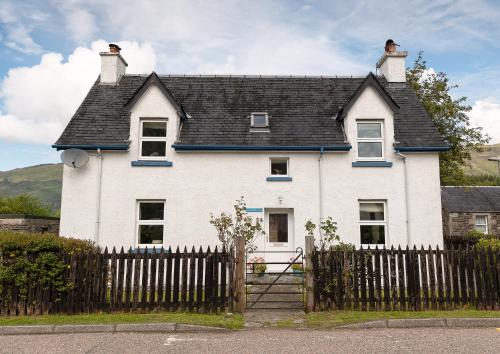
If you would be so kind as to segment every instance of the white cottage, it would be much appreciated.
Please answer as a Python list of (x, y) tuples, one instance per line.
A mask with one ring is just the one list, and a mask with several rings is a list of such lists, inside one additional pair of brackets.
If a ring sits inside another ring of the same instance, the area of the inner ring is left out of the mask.
[(209, 223), (210, 213), (231, 212), (235, 200), (244, 195), (250, 214), (264, 219), (266, 235), (257, 241), (259, 249), (290, 251), (303, 246), (306, 218), (316, 222), (330, 215), (338, 224), (338, 230), (344, 241), (360, 245), (443, 245), (438, 152), (448, 149), (415, 93), (405, 82), (405, 53), (388, 49), (377, 64), (377, 75), (370, 73), (364, 77), (218, 76), (128, 75), (124, 72), (127, 65), (117, 46), (110, 45), (110, 52), (101, 53), (102, 72), (54, 147), (60, 150), (72, 148), (87, 150), (91, 156), (88, 164), (80, 168), (64, 167), (60, 235), (91, 239), (104, 246), (144, 247), (217, 245), (216, 232)]

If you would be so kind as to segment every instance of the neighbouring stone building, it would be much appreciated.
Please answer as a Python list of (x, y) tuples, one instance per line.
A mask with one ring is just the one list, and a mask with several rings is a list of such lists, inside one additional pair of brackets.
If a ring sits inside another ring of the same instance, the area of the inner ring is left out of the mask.
[(45, 233), (50, 233), (59, 234), (59, 218), (55, 217), (46, 217), (23, 214), (0, 214), (0, 230), (7, 230), (28, 232)]
[(443, 213), (443, 234), (446, 236), (462, 236), (475, 229), (487, 234), (500, 236), (500, 187), (490, 187), (482, 186), (480, 187), (442, 187), (441, 190)]

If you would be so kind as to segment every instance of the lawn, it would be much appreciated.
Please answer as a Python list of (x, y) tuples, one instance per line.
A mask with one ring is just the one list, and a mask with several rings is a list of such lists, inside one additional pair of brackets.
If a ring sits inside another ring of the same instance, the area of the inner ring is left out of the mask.
[(239, 329), (243, 328), (244, 324), (243, 316), (236, 314), (207, 314), (185, 313), (149, 313), (145, 314), (135, 313), (118, 313), (110, 314), (100, 313), (84, 315), (50, 315), (36, 316), (0, 317), (0, 326), (13, 325), (35, 325), (52, 324), (56, 325), (71, 324), (108, 324), (131, 323), (176, 323), (220, 327), (230, 329)]
[(280, 321), (276, 322), (276, 327), (286, 328), (295, 327), (322, 328), (329, 328), (356, 323), (386, 319), (401, 319), (424, 318), (471, 318), (500, 317), (500, 311), (485, 311), (471, 310), (430, 311), (414, 312), (393, 311), (381, 312), (342, 311), (336, 311), (314, 312), (306, 314), (303, 324), (294, 324), (293, 319)]

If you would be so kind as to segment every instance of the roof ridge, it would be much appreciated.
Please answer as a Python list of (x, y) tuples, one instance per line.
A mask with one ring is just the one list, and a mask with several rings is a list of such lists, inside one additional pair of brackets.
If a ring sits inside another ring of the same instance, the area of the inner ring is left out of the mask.
[[(264, 75), (228, 74), (156, 74), (161, 78), (253, 78), (260, 78), (264, 79), (271, 78), (280, 78), (287, 79), (285, 78), (298, 79), (329, 79), (333, 78), (340, 79), (362, 79), (366, 78), (366, 75)], [(126, 74), (125, 77), (147, 77), (151, 74)]]

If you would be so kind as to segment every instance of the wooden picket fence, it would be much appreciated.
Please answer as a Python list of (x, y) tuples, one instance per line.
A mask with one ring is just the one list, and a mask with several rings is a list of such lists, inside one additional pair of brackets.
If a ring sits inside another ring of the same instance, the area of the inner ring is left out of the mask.
[(386, 310), (414, 311), (425, 310), (445, 310), (463, 308), (470, 308), (498, 310), (500, 306), (500, 251), (465, 249), (419, 249), (363, 249), (352, 251), (330, 251), (314, 249), (312, 253), (312, 262), (314, 281), (314, 310), (337, 309), (349, 309), (371, 311)]
[[(200, 246), (198, 251), (193, 247), (190, 253), (186, 248), (181, 252), (178, 247), (174, 253), (171, 249), (147, 249), (136, 252), (131, 250), (124, 252), (123, 248), (118, 252), (114, 249), (109, 253), (106, 247), (103, 253), (73, 254), (61, 254), (68, 269), (64, 277), (70, 285), (70, 290), (63, 293), (58, 292), (53, 286), (43, 287), (34, 279), (28, 283), (28, 288), (23, 292), (14, 285), (9, 289), (3, 285), (3, 294), (0, 294), (0, 315), (12, 315), (51, 314), (56, 313), (75, 314), (99, 312), (137, 311), (142, 312), (161, 311), (175, 311), (212, 312), (223, 311), (232, 305), (234, 289), (232, 289), (233, 279), (234, 259), (232, 251), (218, 250), (211, 251), (210, 247), (204, 252)], [(5, 299), (7, 292), (11, 296)], [(18, 296), (24, 292), (27, 296)]]

